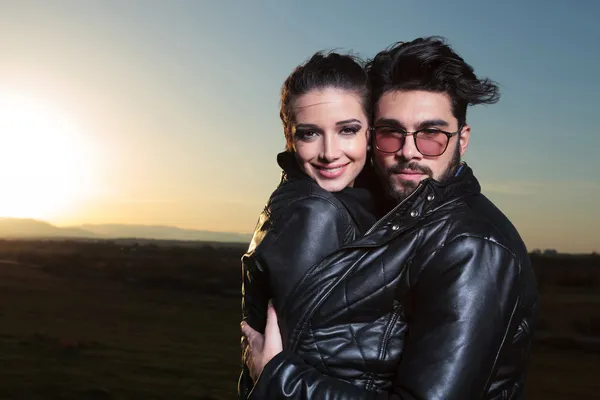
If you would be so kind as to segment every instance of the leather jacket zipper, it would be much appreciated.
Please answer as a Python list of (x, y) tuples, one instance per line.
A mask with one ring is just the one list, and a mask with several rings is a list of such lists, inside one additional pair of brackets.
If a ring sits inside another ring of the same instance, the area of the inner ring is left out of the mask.
[(397, 321), (400, 316), (400, 310), (402, 307), (400, 303), (396, 300), (393, 302), (397, 303), (393, 306), (392, 316), (388, 324), (386, 331), (384, 335), (383, 344), (379, 359), (381, 360), (387, 350), (388, 339), (390, 338), (392, 330), (394, 325)]
[[(393, 328), (400, 316), (400, 311), (401, 307), (400, 303), (396, 300), (394, 300), (394, 306), (392, 311), (392, 315), (388, 323), (383, 337), (382, 346), (378, 359), (380, 362), (384, 356), (387, 350), (388, 341), (391, 335)], [(366, 390), (372, 390), (374, 385), (374, 376), (371, 377), (366, 386)]]

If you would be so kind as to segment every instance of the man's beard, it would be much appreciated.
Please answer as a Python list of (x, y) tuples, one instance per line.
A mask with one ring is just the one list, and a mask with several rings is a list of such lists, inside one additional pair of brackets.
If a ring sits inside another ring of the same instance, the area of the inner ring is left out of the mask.
[[(400, 159), (398, 163), (388, 168), (384, 171), (376, 164), (376, 170), (383, 183), (387, 195), (396, 202), (399, 203), (408, 197), (418, 186), (420, 182), (404, 180), (397, 181), (402, 185), (400, 187), (392, 185), (392, 176), (400, 173), (404, 170), (411, 170), (425, 175), (430, 178), (433, 178), (433, 171), (428, 167), (420, 165), (416, 162), (404, 159)], [(460, 150), (458, 141), (448, 166), (441, 176), (437, 181), (441, 183), (448, 181), (454, 176), (460, 164)]]

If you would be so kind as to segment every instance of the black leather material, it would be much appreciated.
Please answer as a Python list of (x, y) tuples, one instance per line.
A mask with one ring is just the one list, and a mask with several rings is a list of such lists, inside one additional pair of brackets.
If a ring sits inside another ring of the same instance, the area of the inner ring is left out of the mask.
[[(292, 153), (281, 153), (278, 157), (278, 162), (283, 170), (281, 183), (271, 196), (258, 221), (252, 241), (247, 252), (242, 258), (242, 309), (243, 319), (254, 329), (264, 333), (266, 321), (266, 311), (268, 300), (272, 299), (276, 310), (285, 309), (291, 301), (289, 295), (309, 268), (343, 246), (362, 236), (373, 224), (376, 220), (371, 196), (366, 189), (354, 188), (347, 188), (337, 193), (327, 192), (299, 169)], [(242, 367), (243, 371), (238, 384), (240, 398), (244, 398), (253, 385), (246, 369)], [(279, 325), (283, 335), (288, 336), (289, 328), (285, 315), (279, 314)]]
[(288, 325), (284, 336), (284, 351), (267, 364), (250, 395), (250, 399), (522, 399), (528, 358), (538, 304), (536, 283), (525, 246), (513, 225), (480, 191), (480, 187), (470, 168), (465, 164), (458, 176), (444, 184), (431, 180), (424, 180), (416, 191), (379, 221), (368, 234), (328, 256), (305, 273), (288, 295), (290, 299), (277, 313)]

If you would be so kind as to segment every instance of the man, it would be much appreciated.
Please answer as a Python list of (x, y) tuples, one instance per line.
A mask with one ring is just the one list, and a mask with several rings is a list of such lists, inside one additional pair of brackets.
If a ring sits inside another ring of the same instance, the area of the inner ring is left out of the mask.
[(304, 299), (295, 326), (283, 349), (272, 307), (264, 337), (243, 323), (242, 329), (250, 344), (249, 365), (258, 379), (250, 398), (373, 399), (523, 399), (525, 375), (537, 305), (536, 284), (525, 246), (512, 224), (480, 191), (480, 187), (470, 168), (459, 160), (468, 147), (471, 129), (466, 120), (466, 106), (496, 102), (499, 97), (497, 86), (487, 79), (478, 79), (469, 65), (439, 38), (420, 38), (408, 43), (401, 43), (375, 56), (368, 68), (373, 89), (374, 119), (372, 133), (374, 166), (395, 206), (361, 239), (325, 259), (297, 287), (295, 300)]

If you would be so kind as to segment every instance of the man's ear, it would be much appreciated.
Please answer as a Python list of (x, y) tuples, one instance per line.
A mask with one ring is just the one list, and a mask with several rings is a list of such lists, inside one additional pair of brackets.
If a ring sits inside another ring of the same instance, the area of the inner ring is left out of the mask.
[(459, 134), (459, 143), (460, 155), (463, 156), (466, 151), (467, 150), (470, 138), (470, 134), (471, 130), (469, 125), (464, 125), (460, 133)]

